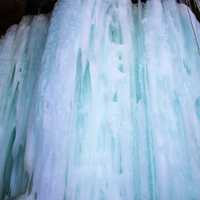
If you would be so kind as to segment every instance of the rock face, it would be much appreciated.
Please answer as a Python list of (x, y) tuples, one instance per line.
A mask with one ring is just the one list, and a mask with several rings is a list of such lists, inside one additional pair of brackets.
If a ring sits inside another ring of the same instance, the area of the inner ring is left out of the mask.
[(200, 1), (198, 0), (187, 0), (183, 2), (187, 5), (188, 5), (196, 16), (199, 22), (200, 22)]
[(25, 13), (25, 4), (22, 2), (24, 1), (5, 0), (7, 1), (2, 0), (1, 2), (0, 0), (0, 36), (3, 35), (10, 25), (11, 26), (13, 24), (20, 23), (18, 22), (22, 19), (21, 18)]
[(8, 28), (10, 26), (14, 24), (18, 24), (24, 15), (32, 15), (42, 13), (47, 13), (51, 12), (55, 3), (55, 1), (53, 0), (1, 0), (0, 3), (0, 36), (4, 34)]
[(0, 199), (35, 200), (154, 200), (182, 200), (199, 199), (200, 195), (200, 88), (200, 53), (199, 49), (200, 35), (200, 25), (189, 8), (172, 0), (152, 0), (145, 3), (132, 4), (130, 0), (60, 0), (49, 19), (48, 16), (25, 17), (19, 25), (11, 27), (5, 36), (0, 41)]
[[(8, 28), (10, 26), (19, 22), (24, 15), (35, 14), (47, 13), (51, 12), (53, 8), (55, 3), (58, 0), (16, 0), (9, 0), (3, 1), (5, 0), (1, 1), (0, 2), (0, 36), (4, 34)], [(189, 6), (196, 16), (199, 21), (200, 21), (200, 11), (199, 7), (196, 6), (198, 2), (198, 0), (175, 0), (179, 3), (184, 3)], [(138, 4), (139, 0), (130, 0), (133, 4)], [(146, 0), (140, 0), (142, 3), (146, 3), (148, 1)]]
[(43, 13), (48, 13), (52, 11), (54, 5), (57, 0), (27, 0), (26, 3), (26, 13), (31, 14), (38, 14), (38, 12)]

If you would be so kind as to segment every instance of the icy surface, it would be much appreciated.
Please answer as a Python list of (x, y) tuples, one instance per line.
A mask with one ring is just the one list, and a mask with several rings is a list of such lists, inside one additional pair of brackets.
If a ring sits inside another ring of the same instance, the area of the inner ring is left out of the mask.
[(35, 200), (175, 200), (200, 200), (200, 60), (200, 26), (189, 8), (172, 0), (150, 0), (145, 4), (132, 5), (130, 0), (59, 0), (49, 21), (47, 16), (25, 17), (19, 25), (11, 27), (5, 36), (0, 41), (0, 173), (0, 199)]
[(8, 199), (11, 197), (15, 197), (26, 192), (28, 185), (30, 184), (29, 169), (26, 165), (25, 158), (25, 154), (27, 147), (26, 139), (28, 134), (28, 122), (33, 120), (29, 118), (32, 103), (35, 84), (39, 76), (41, 65), (41, 59), (46, 39), (48, 23), (47, 17), (43, 16), (38, 16), (36, 17), (25, 17), (19, 25), (11, 27), (2, 41), (0, 49), (0, 96), (1, 103), (0, 106), (0, 145), (1, 149), (0, 158), (0, 199)]

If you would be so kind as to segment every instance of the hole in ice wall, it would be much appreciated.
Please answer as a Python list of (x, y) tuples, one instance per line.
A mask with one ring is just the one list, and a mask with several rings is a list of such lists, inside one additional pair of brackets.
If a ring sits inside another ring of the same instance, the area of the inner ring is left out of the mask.
[(12, 153), (13, 145), (15, 140), (16, 134), (16, 127), (15, 127), (12, 132), (9, 142), (7, 150), (7, 154), (6, 158), (7, 158), (5, 162), (5, 170), (3, 176), (3, 184), (4, 182), (3, 189), (3, 200), (4, 198), (5, 197), (10, 197), (10, 189), (11, 175), (13, 164), (13, 158)]
[(94, 42), (95, 30), (95, 26), (93, 23), (91, 26), (90, 33), (90, 37), (89, 35), (90, 41), (89, 43), (90, 45), (91, 48)]
[(118, 57), (120, 61), (122, 60), (122, 56), (120, 52), (118, 56)]
[(113, 102), (117, 102), (118, 100), (118, 95), (116, 91), (113, 97)]
[(191, 70), (189, 66), (184, 62), (184, 67), (188, 75), (191, 75)]
[(124, 71), (124, 67), (122, 61), (123, 63), (121, 52), (119, 52), (118, 55), (119, 64), (118, 65), (118, 69), (122, 74)]
[(36, 200), (37, 200), (37, 193), (35, 191), (34, 198)]
[(200, 120), (200, 97), (198, 97), (195, 102), (196, 114), (199, 120)]
[(114, 15), (113, 13), (112, 20), (112, 21), (109, 26), (109, 34), (111, 42), (118, 44), (122, 44), (123, 43), (122, 32), (120, 23), (118, 18), (115, 13)]
[[(139, 0), (130, 0), (133, 2), (131, 3), (135, 3), (134, 4), (139, 2)], [(141, 2), (146, 3), (147, 0), (140, 0)]]
[(119, 64), (118, 69), (122, 74), (124, 72), (123, 65), (124, 64)]
[(11, 83), (13, 83), (15, 75), (16, 67), (16, 65), (14, 65), (14, 67), (11, 78)]

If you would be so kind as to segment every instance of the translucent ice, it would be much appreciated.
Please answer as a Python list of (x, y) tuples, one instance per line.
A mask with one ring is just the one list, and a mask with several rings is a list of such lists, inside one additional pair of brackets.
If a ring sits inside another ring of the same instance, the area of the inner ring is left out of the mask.
[(1, 44), (0, 61), (1, 76), (0, 97), (1, 101), (0, 108), (0, 144), (1, 148), (0, 161), (0, 198), (3, 199), (7, 197), (16, 196), (25, 192), (29, 181), (28, 173), (24, 161), (24, 156), (26, 147), (27, 127), (34, 87), (36, 81), (38, 77), (41, 65), (41, 58), (46, 38), (48, 21), (47, 17), (41, 16), (35, 17), (25, 17), (18, 27), (14, 26), (9, 29)]
[(19, 26), (13, 26), (0, 41), (0, 149), (0, 199), (77, 200), (155, 200), (179, 200), (200, 199), (200, 84), (200, 25), (189, 8), (182, 4), (177, 4), (175, 0), (150, 0), (144, 4), (140, 2), (136, 5), (132, 5), (130, 0), (59, 0), (48, 23), (48, 17), (42, 16), (24, 18)]

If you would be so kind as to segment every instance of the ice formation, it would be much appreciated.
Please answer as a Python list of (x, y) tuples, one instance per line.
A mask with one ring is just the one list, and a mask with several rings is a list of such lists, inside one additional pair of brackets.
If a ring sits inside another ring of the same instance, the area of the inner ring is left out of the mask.
[(145, 4), (140, 3), (132, 5), (130, 0), (59, 0), (51, 16), (45, 16), (25, 17), (19, 25), (11, 27), (5, 36), (0, 41), (0, 173), (0, 199), (33, 200), (165, 200), (200, 200), (200, 48), (200, 26), (192, 12), (184, 5), (178, 4), (173, 0), (149, 0)]

